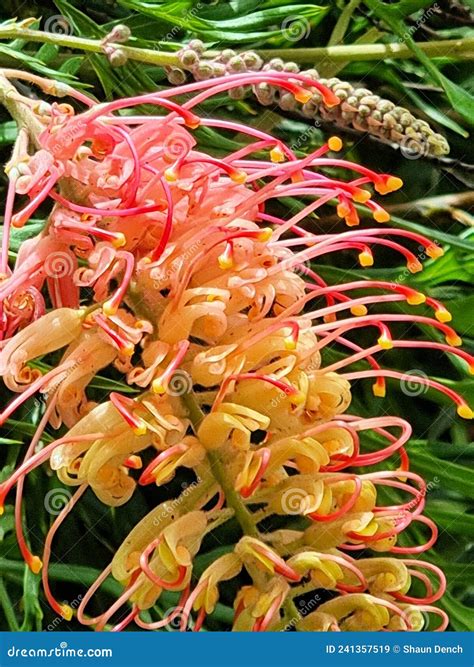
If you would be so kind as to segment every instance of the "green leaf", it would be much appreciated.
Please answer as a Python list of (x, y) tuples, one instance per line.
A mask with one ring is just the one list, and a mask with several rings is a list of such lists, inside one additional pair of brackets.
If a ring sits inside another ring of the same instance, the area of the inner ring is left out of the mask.
[(48, 67), (40, 60), (30, 54), (22, 53), (22, 52), (4, 44), (0, 44), (0, 52), (21, 63), (27, 68), (37, 72), (48, 77), (70, 83), (76, 80), (73, 77), (66, 73), (59, 74), (57, 70), (52, 69)]
[[(396, 35), (412, 50), (414, 54), (423, 65), (434, 81), (440, 85), (444, 89), (449, 100), (453, 108), (465, 118), (469, 124), (474, 125), (474, 98), (470, 93), (451, 81), (441, 73), (433, 62), (419, 47), (413, 39), (404, 22), (399, 18), (400, 14), (400, 6), (389, 6), (379, 0), (364, 0), (368, 7), (380, 18), (386, 22)], [(415, 6), (420, 3), (413, 2), (409, 4)]]
[(290, 26), (288, 22), (288, 30), (285, 34), (285, 20), (292, 18), (298, 22), (298, 28), (307, 33), (324, 18), (329, 11), (328, 7), (313, 5), (298, 4), (280, 7), (272, 7), (233, 18), (217, 21), (202, 18), (197, 10), (191, 9), (183, 12), (183, 3), (164, 4), (156, 2), (145, 3), (140, 0), (118, 0), (121, 6), (138, 11), (182, 29), (190, 31), (208, 41), (216, 40), (235, 44), (242, 44), (261, 40), (268, 41), (276, 37), (280, 42), (291, 41)]

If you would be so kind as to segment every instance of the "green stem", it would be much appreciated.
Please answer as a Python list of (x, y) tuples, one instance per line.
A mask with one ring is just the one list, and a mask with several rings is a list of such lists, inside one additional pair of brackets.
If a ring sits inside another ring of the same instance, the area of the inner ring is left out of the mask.
[(8, 626), (11, 631), (18, 632), (20, 628), (15, 615), (13, 605), (11, 601), (10, 597), (6, 588), (2, 577), (0, 577), (0, 604), (3, 609)]
[[(59, 34), (37, 30), (28, 29), (10, 25), (0, 27), (0, 40), (21, 38), (26, 41), (52, 44), (58, 46), (92, 53), (103, 54), (103, 47), (100, 40), (90, 39), (71, 35)], [(140, 48), (119, 44), (112, 44), (109, 46), (115, 46), (125, 52), (129, 59), (160, 66), (175, 66), (179, 65), (179, 59), (176, 54), (150, 49)]]
[(31, 139), (37, 146), (37, 138), (44, 129), (41, 124), (31, 111), (27, 104), (23, 104), (16, 99), (18, 92), (8, 80), (0, 71), (0, 104), (4, 106), (15, 121), (18, 127), (27, 129)]
[[(300, 63), (317, 64), (318, 60), (331, 60), (335, 62), (349, 60), (363, 61), (382, 60), (390, 58), (398, 59), (413, 58), (413, 51), (405, 44), (397, 43), (387, 44), (358, 44), (296, 49), (262, 50), (255, 51), (265, 60), (277, 56), (284, 60), (291, 60)], [(436, 57), (467, 59), (474, 59), (474, 38), (464, 38), (466, 39), (434, 41), (423, 43), (417, 43), (418, 48), (431, 58)]]
[[(404, 44), (398, 43), (389, 44), (361, 45), (344, 45), (299, 49), (271, 49), (257, 50), (260, 56), (267, 59), (277, 56), (285, 60), (290, 60), (302, 63), (314, 63), (322, 59), (331, 59), (335, 61), (354, 60), (376, 60), (390, 58), (413, 58), (412, 50)], [(53, 44), (57, 46), (93, 53), (103, 54), (101, 41), (70, 35), (62, 35), (9, 25), (0, 27), (0, 40), (21, 38), (27, 41)], [(430, 57), (445, 57), (470, 59), (474, 57), (474, 37), (454, 40), (441, 40), (423, 43), (417, 43), (418, 48)], [(117, 48), (123, 50), (129, 59), (158, 66), (180, 66), (180, 61), (177, 54), (143, 48), (139, 48), (121, 44), (116, 44)], [(203, 57), (217, 55), (218, 51), (208, 51)]]
[[(252, 514), (248, 511), (228, 476), (225, 466), (221, 460), (219, 451), (207, 451), (207, 456), (213, 477), (219, 484), (225, 496), (228, 507), (234, 511), (235, 517), (239, 523), (244, 534), (254, 537), (259, 536)], [(193, 393), (189, 393), (182, 396), (182, 401), (186, 408), (194, 430), (197, 433), (198, 428), (205, 416), (198, 405)]]
[(217, 451), (209, 451), (207, 455), (211, 468), (214, 477), (221, 487), (226, 499), (228, 506), (234, 510), (235, 516), (241, 527), (244, 534), (258, 538), (259, 534), (254, 522), (252, 515), (247, 509), (243, 503), (239, 495), (234, 488), (233, 484), (229, 479), (225, 468)]

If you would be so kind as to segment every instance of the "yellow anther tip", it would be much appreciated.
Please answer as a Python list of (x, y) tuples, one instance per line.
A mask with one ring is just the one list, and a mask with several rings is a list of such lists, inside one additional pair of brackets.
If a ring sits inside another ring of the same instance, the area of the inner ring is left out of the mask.
[(61, 608), (61, 614), (63, 618), (67, 621), (71, 620), (73, 616), (73, 609), (68, 605), (61, 605), (60, 610)]
[(360, 265), (363, 267), (368, 267), (373, 266), (374, 261), (372, 255), (368, 253), (364, 252), (363, 252), (358, 255)]
[(457, 414), (461, 417), (465, 419), (469, 419), (469, 420), (474, 418), (474, 413), (470, 407), (466, 404), (462, 404), (464, 405), (459, 405), (457, 408)]
[(439, 309), (435, 311), (435, 316), (438, 321), (442, 323), (446, 323), (451, 321), (452, 320), (452, 316), (450, 312), (448, 310), (444, 309)]
[(426, 254), (433, 259), (441, 258), (444, 254), (444, 249), (434, 244), (429, 246), (426, 249)]
[(312, 97), (312, 93), (308, 91), (304, 90), (299, 90), (294, 96), (297, 101), (303, 104), (304, 104), (310, 101)]
[(285, 337), (284, 342), (285, 349), (291, 351), (296, 349), (296, 341), (292, 338), (286, 338)]
[(164, 175), (166, 181), (170, 183), (176, 182), (177, 180), (177, 175), (175, 171), (171, 168), (169, 168), (165, 170)]
[(221, 256), (220, 256), (218, 257), (218, 261), (219, 267), (223, 270), (227, 270), (232, 268), (233, 266), (233, 259)]
[(339, 136), (333, 136), (328, 139), (328, 146), (331, 151), (338, 152), (342, 149), (343, 145), (343, 143)]
[(452, 335), (446, 335), (445, 339), (449, 346), (458, 347), (462, 345), (462, 338), (455, 334)]
[(117, 248), (123, 247), (126, 243), (126, 238), (124, 234), (120, 232), (119, 231), (116, 235), (115, 239), (112, 241), (112, 245)]
[(379, 337), (377, 342), (382, 349), (384, 349), (388, 350), (393, 349), (393, 342), (388, 338), (384, 336), (380, 336), (382, 337)]
[(383, 210), (378, 210), (374, 212), (373, 217), (377, 223), (385, 223), (389, 221), (390, 219), (390, 215), (387, 211)]
[(336, 209), (337, 213), (337, 214), (340, 218), (344, 218), (349, 214), (350, 210), (348, 206), (344, 204), (339, 204)]
[(131, 343), (124, 346), (121, 351), (123, 355), (130, 357), (133, 355), (135, 348), (133, 344)]
[(410, 273), (415, 273), (419, 272), (423, 270), (423, 265), (418, 260), (416, 261), (408, 262), (407, 267)]
[(128, 463), (129, 467), (133, 467), (135, 469), (139, 469), (143, 467), (142, 458), (136, 455), (131, 455), (128, 459)]
[(292, 404), (297, 405), (302, 405), (305, 403), (306, 399), (305, 394), (299, 391), (291, 395), (290, 399)]
[(362, 204), (367, 202), (371, 197), (371, 193), (368, 191), (363, 189), (359, 189), (353, 194), (352, 199), (357, 203), (358, 203)]
[(418, 292), (416, 293), (408, 296), (406, 300), (409, 305), (420, 305), (426, 302), (426, 296), (423, 294)]
[(357, 317), (359, 317), (367, 315), (368, 311), (366, 307), (362, 305), (357, 305), (359, 306), (352, 306), (350, 310), (353, 315)]
[(350, 215), (345, 218), (345, 222), (348, 227), (352, 227), (357, 226), (361, 223), (360, 222), (359, 218), (356, 213), (355, 215)]
[(279, 146), (276, 146), (270, 150), (270, 156), (271, 162), (275, 163), (279, 163), (284, 161), (285, 157), (283, 152)]
[(118, 309), (114, 304), (109, 301), (105, 301), (102, 307), (103, 313), (107, 316), (115, 315), (117, 313)]
[(43, 565), (42, 560), (37, 556), (33, 556), (30, 562), (29, 563), (29, 567), (30, 569), (34, 574), (38, 574), (41, 570)]
[(403, 180), (400, 178), (395, 176), (391, 176), (387, 179), (386, 184), (387, 189), (388, 187), (388, 192), (392, 192), (397, 190), (401, 188), (403, 185)]
[(269, 241), (272, 236), (273, 232), (272, 228), (267, 227), (269, 228), (263, 228), (260, 232), (257, 237), (258, 242), (265, 242)]
[(2, 504), (0, 507), (0, 515), (1, 517), (4, 513), (4, 507)]
[(164, 395), (166, 392), (166, 387), (158, 380), (154, 380), (151, 386), (153, 393), (161, 395)]
[(244, 184), (246, 182), (247, 178), (247, 173), (241, 170), (237, 170), (239, 171), (232, 172), (230, 175), (231, 180), (236, 183), (240, 184)]
[(133, 428), (133, 431), (135, 435), (140, 436), (146, 434), (147, 430), (146, 424), (143, 422)]
[(373, 384), (372, 389), (374, 396), (378, 397), (383, 398), (386, 396), (386, 391), (385, 386), (377, 385), (379, 384)]

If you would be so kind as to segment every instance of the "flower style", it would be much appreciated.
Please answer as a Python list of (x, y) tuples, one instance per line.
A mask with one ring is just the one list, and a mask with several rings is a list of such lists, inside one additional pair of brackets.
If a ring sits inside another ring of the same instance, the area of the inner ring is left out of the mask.
[[(388, 380), (404, 377), (378, 364), (377, 352), (415, 346), (454, 355), (474, 368), (441, 303), (407, 286), (372, 279), (328, 285), (312, 266), (313, 259), (342, 251), (355, 252), (361, 266), (370, 267), (378, 247), (402, 256), (410, 273), (423, 269), (409, 245), (418, 244), (434, 260), (443, 249), (415, 232), (383, 226), (390, 217), (372, 195), (385, 195), (403, 186), (398, 177), (378, 173), (334, 155), (343, 148), (337, 136), (306, 157), (298, 158), (284, 142), (260, 130), (231, 121), (198, 116), (195, 108), (215, 94), (251, 87), (261, 95), (267, 87), (306, 105), (316, 93), (328, 110), (340, 101), (333, 91), (304, 73), (268, 69), (221, 76), (131, 98), (96, 105), (86, 94), (70, 92), (75, 104), (41, 103), (16, 95), (29, 110), (38, 150), (30, 155), (22, 128), (8, 169), (9, 185), (3, 234), (26, 224), (40, 204), (49, 201), (53, 207), (42, 233), (23, 244), (13, 269), (8, 268), (8, 242), (2, 248), (0, 368), (7, 388), (17, 394), (0, 414), (2, 424), (37, 391), (46, 396), (45, 411), (21, 465), (0, 486), (0, 506), (16, 484), (16, 533), (24, 559), (36, 574), (41, 568), (45, 595), (55, 611), (68, 618), (73, 611), (56, 602), (48, 578), (51, 543), (62, 523), (88, 488), (110, 508), (127, 504), (139, 485), (164, 486), (184, 467), (195, 475), (195, 481), (177, 497), (161, 502), (140, 519), (82, 600), (76, 618), (86, 626), (117, 631), (131, 624), (155, 631), (179, 616), (181, 629), (187, 629), (195, 612), (195, 631), (215, 609), (226, 581), (234, 594), (234, 630), (386, 630), (421, 630), (428, 612), (440, 616), (439, 631), (449, 623), (444, 612), (432, 605), (443, 595), (447, 581), (438, 567), (411, 557), (429, 549), (438, 536), (435, 524), (423, 514), (427, 485), (409, 466), (410, 425), (399, 416), (363, 417), (350, 412), (354, 380), (372, 379), (374, 396), (384, 397)], [(22, 530), (21, 500), (26, 474), (47, 461), (63, 483), (78, 490), (49, 528), (42, 559), (31, 553)], [(239, 524), (235, 542), (196, 578), (192, 567), (205, 537), (231, 518)], [(218, 128), (247, 137), (247, 145), (218, 159), (201, 151), (193, 132), (198, 127)], [(98, 372), (110, 365), (124, 375), (134, 394), (111, 393), (105, 402), (93, 403), (87, 389)], [(123, 586), (123, 592), (109, 609), (93, 618), (85, 612), (91, 599), (110, 575)], [(311, 231), (310, 214), (332, 203), (347, 231), (321, 234)], [(461, 418), (472, 418), (472, 410), (456, 391), (424, 376), (411, 375), (411, 380), (439, 391), (453, 401)], [(415, 323), (442, 333), (446, 342), (397, 339), (400, 323)], [(152, 607), (165, 590), (179, 597), (176, 609), (160, 621), (148, 622), (142, 612)], [(334, 596), (304, 616), (296, 614), (295, 598), (322, 588)], [(425, 543), (400, 547), (399, 535), (414, 522), (428, 532)], [(300, 199), (303, 208), (283, 219), (277, 202), (286, 196)], [(47, 424), (64, 432), (42, 449), (37, 447)], [(352, 339), (364, 328), (375, 340), (367, 349)], [(269, 517), (285, 517), (285, 528), (267, 531)], [(156, 107), (162, 115), (138, 115), (136, 106)], [(377, 224), (359, 228), (362, 208)], [(426, 595), (414, 597), (412, 581), (422, 582)], [(32, 81), (53, 92), (53, 83), (36, 76)], [(399, 499), (388, 505), (382, 490), (387, 487)], [(329, 362), (327, 351), (337, 346), (344, 354)], [(365, 447), (367, 435), (375, 436), (379, 449)], [(384, 311), (384, 304), (400, 303), (408, 308)], [(14, 211), (16, 194), (27, 198), (22, 207)], [(37, 364), (38, 358), (55, 359), (53, 367)]]

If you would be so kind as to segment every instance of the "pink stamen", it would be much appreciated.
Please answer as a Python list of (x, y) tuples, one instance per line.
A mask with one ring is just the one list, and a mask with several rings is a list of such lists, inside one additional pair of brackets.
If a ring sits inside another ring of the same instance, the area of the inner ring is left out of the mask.
[(196, 587), (189, 595), (184, 606), (181, 611), (181, 617), (180, 630), (181, 632), (186, 631), (194, 602), (200, 594), (206, 587), (208, 584), (208, 580), (202, 580)]
[(133, 274), (135, 266), (135, 260), (133, 254), (125, 251), (120, 251), (116, 253), (117, 260), (122, 260), (125, 265), (124, 274), (120, 285), (112, 297), (107, 300), (103, 305), (104, 313), (108, 315), (115, 315), (124, 297)]
[(189, 586), (183, 592), (177, 605), (170, 613), (159, 621), (151, 623), (146, 623), (141, 620), (138, 615), (135, 619), (135, 624), (144, 629), (151, 630), (157, 630), (172, 624), (175, 619), (181, 616), (182, 612), (182, 608), (185, 602), (189, 595)]
[(61, 221), (61, 224), (56, 227), (60, 229), (75, 230), (81, 233), (87, 233), (98, 238), (109, 242), (116, 247), (119, 247), (125, 244), (125, 238), (122, 233), (102, 229), (93, 225), (89, 225), (71, 221)]
[[(401, 602), (417, 604), (420, 603), (425, 604), (431, 604), (441, 598), (445, 594), (447, 584), (446, 577), (442, 570), (437, 566), (428, 562), (409, 559), (404, 559), (404, 565), (421, 568), (429, 571), (437, 576), (439, 580), (438, 589), (435, 593), (432, 592), (430, 580), (425, 581), (427, 588), (427, 596), (420, 598), (414, 598), (396, 591), (391, 593), (391, 595)], [(410, 575), (418, 577), (421, 573), (409, 569)]]
[(177, 345), (177, 352), (174, 358), (160, 376), (153, 381), (152, 387), (154, 392), (162, 394), (166, 393), (169, 382), (186, 355), (190, 344), (188, 340), (182, 340)]
[(140, 406), (137, 402), (127, 397), (121, 395), (116, 392), (111, 392), (109, 398), (112, 403), (128, 426), (133, 429), (137, 435), (142, 435), (146, 430), (145, 422), (140, 418), (134, 415), (133, 410)]
[(260, 466), (255, 478), (250, 486), (244, 487), (240, 490), (240, 493), (243, 498), (249, 498), (255, 491), (258, 487), (264, 475), (269, 463), (271, 456), (271, 450), (266, 447), (262, 447), (256, 454), (261, 458)]
[[(357, 476), (352, 476), (347, 478), (354, 482), (354, 491), (351, 496), (336, 512), (326, 515), (318, 514), (318, 511), (308, 514), (309, 518), (314, 521), (321, 522), (329, 522), (341, 517), (353, 507), (359, 498), (362, 488), (361, 478)], [(326, 480), (329, 485), (332, 480)], [(333, 482), (341, 481), (337, 478)]]
[(7, 275), (8, 267), (8, 254), (10, 239), (10, 234), (12, 222), (12, 217), (15, 198), (15, 190), (17, 177), (10, 176), (8, 183), (7, 195), (6, 195), (4, 216), (2, 232), (2, 245), (1, 256), (0, 271), (2, 275)]
[(240, 374), (233, 374), (226, 377), (222, 383), (212, 406), (212, 411), (216, 411), (222, 402), (228, 390), (231, 383), (247, 380), (259, 380), (270, 384), (290, 397), (299, 395), (297, 388), (290, 384), (267, 375), (251, 373), (242, 373)]
[(97, 324), (107, 335), (111, 340), (116, 348), (128, 356), (132, 355), (134, 351), (134, 344), (124, 336), (113, 330), (108, 323), (106, 318), (100, 313), (94, 313), (93, 319)]
[(33, 199), (20, 211), (11, 217), (11, 222), (14, 227), (19, 228), (23, 227), (31, 216), (45, 199), (51, 194), (51, 189), (60, 177), (59, 170), (55, 169), (46, 181), (43, 187)]
[(159, 577), (154, 573), (149, 564), (149, 559), (150, 555), (157, 547), (163, 539), (161, 535), (154, 540), (145, 548), (140, 557), (140, 567), (143, 572), (158, 588), (169, 589), (175, 589), (182, 584), (186, 576), (188, 569), (186, 566), (178, 565), (178, 573), (176, 579), (170, 582)]
[(66, 378), (67, 371), (74, 366), (75, 362), (71, 361), (66, 361), (58, 367), (41, 376), (27, 387), (24, 391), (12, 400), (0, 414), (0, 425), (3, 425), (8, 418), (27, 400), (39, 390), (43, 389), (50, 381), (59, 376), (64, 375)]
[(88, 485), (83, 484), (70, 499), (56, 518), (49, 530), (46, 536), (43, 555), (42, 582), (45, 595), (52, 609), (61, 617), (65, 617), (65, 610), (63, 606), (58, 603), (51, 592), (48, 573), (49, 569), (49, 563), (51, 555), (51, 548), (52, 542), (57, 531), (65, 519), (86, 490)]
[[(37, 573), (39, 565), (38, 557), (33, 555), (26, 542), (23, 529), (22, 512), (22, 506), (24, 483), (24, 476), (18, 479), (14, 506), (16, 534), (17, 542), (23, 558), (33, 572)], [(40, 421), (26, 452), (23, 462), (24, 463), (31, 458), (40, 440), (44, 430), (55, 407), (56, 401), (54, 396), (46, 409)]]
[(170, 188), (165, 179), (160, 176), (160, 182), (164, 191), (167, 204), (167, 212), (164, 229), (158, 245), (153, 251), (151, 255), (151, 261), (154, 262), (158, 261), (161, 257), (170, 239), (173, 226), (173, 220), (174, 206)]
[(156, 456), (145, 469), (137, 482), (141, 485), (147, 485), (156, 481), (153, 473), (155, 469), (165, 461), (177, 455), (186, 453), (188, 447), (182, 443), (170, 447)]
[(66, 436), (51, 443), (29, 458), (24, 460), (21, 466), (17, 468), (11, 476), (0, 485), (0, 508), (3, 508), (5, 499), (11, 488), (22, 478), (49, 458), (50, 455), (58, 446), (69, 443), (84, 442), (98, 440), (105, 437), (105, 433), (93, 433), (93, 434), (70, 436)]
[(138, 615), (140, 611), (138, 607), (133, 607), (132, 609), (119, 624), (116, 625), (109, 631), (114, 632), (120, 632), (126, 628)]
[[(421, 385), (437, 390), (445, 395), (453, 401), (458, 406), (458, 413), (461, 417), (470, 418), (470, 409), (465, 400), (451, 388), (445, 386), (440, 383), (425, 377), (409, 374), (410, 381), (418, 382)], [(371, 378), (379, 376), (392, 378), (404, 381), (407, 376), (400, 372), (385, 370), (376, 371), (375, 370), (357, 372), (340, 374), (348, 380)]]

